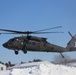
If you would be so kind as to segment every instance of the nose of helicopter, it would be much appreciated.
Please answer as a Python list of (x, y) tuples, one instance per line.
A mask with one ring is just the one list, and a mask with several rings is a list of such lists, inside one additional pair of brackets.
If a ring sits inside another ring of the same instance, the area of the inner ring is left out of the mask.
[(3, 47), (7, 48), (9, 46), (7, 45), (9, 44), (5, 43), (4, 42)]

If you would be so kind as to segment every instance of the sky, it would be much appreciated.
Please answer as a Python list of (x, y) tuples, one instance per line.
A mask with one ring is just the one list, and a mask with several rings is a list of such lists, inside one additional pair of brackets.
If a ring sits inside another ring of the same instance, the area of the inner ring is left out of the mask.
[[(67, 43), (71, 38), (69, 34), (68, 33), (69, 30), (72, 34), (73, 35), (75, 35), (76, 34), (75, 30), (76, 32), (76, 0), (0, 0), (0, 28), (16, 30), (25, 31), (34, 31), (43, 29), (53, 27), (62, 26), (62, 28), (50, 30), (48, 31), (61, 31), (65, 33), (61, 34), (44, 34), (34, 35), (40, 37), (44, 37), (49, 38), (46, 40), (53, 44), (60, 45), (58, 46), (66, 47)], [(60, 53), (51, 53), (53, 52), (48, 53), (42, 52), (27, 52), (27, 54), (23, 54), (23, 52), (21, 51), (19, 51), (19, 55), (15, 55), (14, 52), (15, 51), (9, 50), (7, 49), (2, 46), (2, 44), (9, 40), (11, 38), (18, 36), (23, 36), (21, 35), (15, 35), (11, 34), (13, 35), (0, 35), (0, 61), (5, 62), (11, 61), (13, 63), (17, 63), (23, 61), (25, 62), (28, 61), (35, 59), (47, 60), (51, 61), (54, 57), (56, 55)], [(76, 52), (70, 52), (72, 53), (67, 53), (69, 56), (73, 58), (76, 57)]]

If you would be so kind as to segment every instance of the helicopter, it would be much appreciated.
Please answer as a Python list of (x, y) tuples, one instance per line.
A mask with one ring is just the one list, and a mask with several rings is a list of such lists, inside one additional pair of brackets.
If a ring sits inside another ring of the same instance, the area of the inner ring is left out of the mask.
[(34, 36), (31, 36), (31, 34), (40, 34), (55, 33), (64, 33), (62, 32), (43, 32), (51, 29), (61, 28), (63, 26), (56, 26), (58, 27), (54, 27), (40, 30), (34, 31), (20, 31), (12, 30), (4, 29), (0, 29), (1, 33), (0, 34), (27, 34), (24, 36), (20, 36), (9, 39), (8, 41), (3, 44), (3, 48), (4, 47), (10, 50), (14, 50), (15, 54), (17, 55), (19, 52), (20, 49), (25, 55), (27, 52), (28, 51), (43, 52), (56, 52), (60, 53), (63, 58), (62, 52), (63, 54), (63, 52), (76, 51), (75, 45), (76, 39), (76, 33), (73, 37), (72, 34), (69, 32), (68, 32), (72, 38), (68, 43), (66, 47), (65, 48), (57, 45), (52, 44), (47, 41), (47, 38)]

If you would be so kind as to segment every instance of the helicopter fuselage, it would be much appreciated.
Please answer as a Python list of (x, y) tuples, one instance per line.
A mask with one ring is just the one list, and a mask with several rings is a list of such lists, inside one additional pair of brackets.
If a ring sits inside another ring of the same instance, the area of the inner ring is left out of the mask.
[(26, 54), (28, 50), (29, 51), (31, 51), (38, 52), (36, 51), (41, 52), (59, 52), (59, 53), (71, 51), (76, 51), (75, 43), (76, 41), (76, 33), (73, 37), (72, 34), (69, 32), (68, 32), (72, 38), (68, 43), (66, 47), (65, 48), (63, 47), (52, 44), (46, 41), (46, 38), (41, 37), (29, 36), (32, 34), (40, 34), (55, 33), (64, 33), (62, 32), (44, 32), (51, 29), (55, 29), (60, 28), (63, 26), (59, 26), (55, 27), (44, 29), (33, 31), (20, 31), (14, 30), (4, 29), (0, 29), (0, 31), (2, 31), (0, 34), (20, 34), (24, 35), (23, 34), (27, 36), (24, 36), (15, 37), (9, 40), (5, 43), (4, 42), (3, 47), (8, 48), (6, 49), (14, 50), (16, 55), (17, 53), (18, 55), (18, 51), (20, 50), (24, 51), (22, 52)]
[[(15, 51), (18, 52), (16, 51), (22, 50), (23, 52), (28, 51), (34, 51), (38, 52), (36, 51), (43, 52), (62, 52), (66, 50), (62, 47), (58, 46), (57, 46), (53, 44), (48, 43), (46, 40), (46, 38), (34, 37), (33, 35), (30, 39), (29, 41), (26, 36), (23, 37), (16, 37), (11, 39), (2, 45), (4, 46), (4, 47)], [(16, 52), (15, 54), (17, 54)]]

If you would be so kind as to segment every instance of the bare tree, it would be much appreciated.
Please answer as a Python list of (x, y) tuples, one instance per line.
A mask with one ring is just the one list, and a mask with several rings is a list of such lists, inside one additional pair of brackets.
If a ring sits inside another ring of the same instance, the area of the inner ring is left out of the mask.
[(72, 60), (71, 59), (67, 54), (64, 54), (64, 58), (62, 58), (62, 57), (59, 53), (59, 55), (54, 56), (53, 61), (54, 59), (53, 63), (58, 64), (68, 65), (66, 64), (68, 63)]

